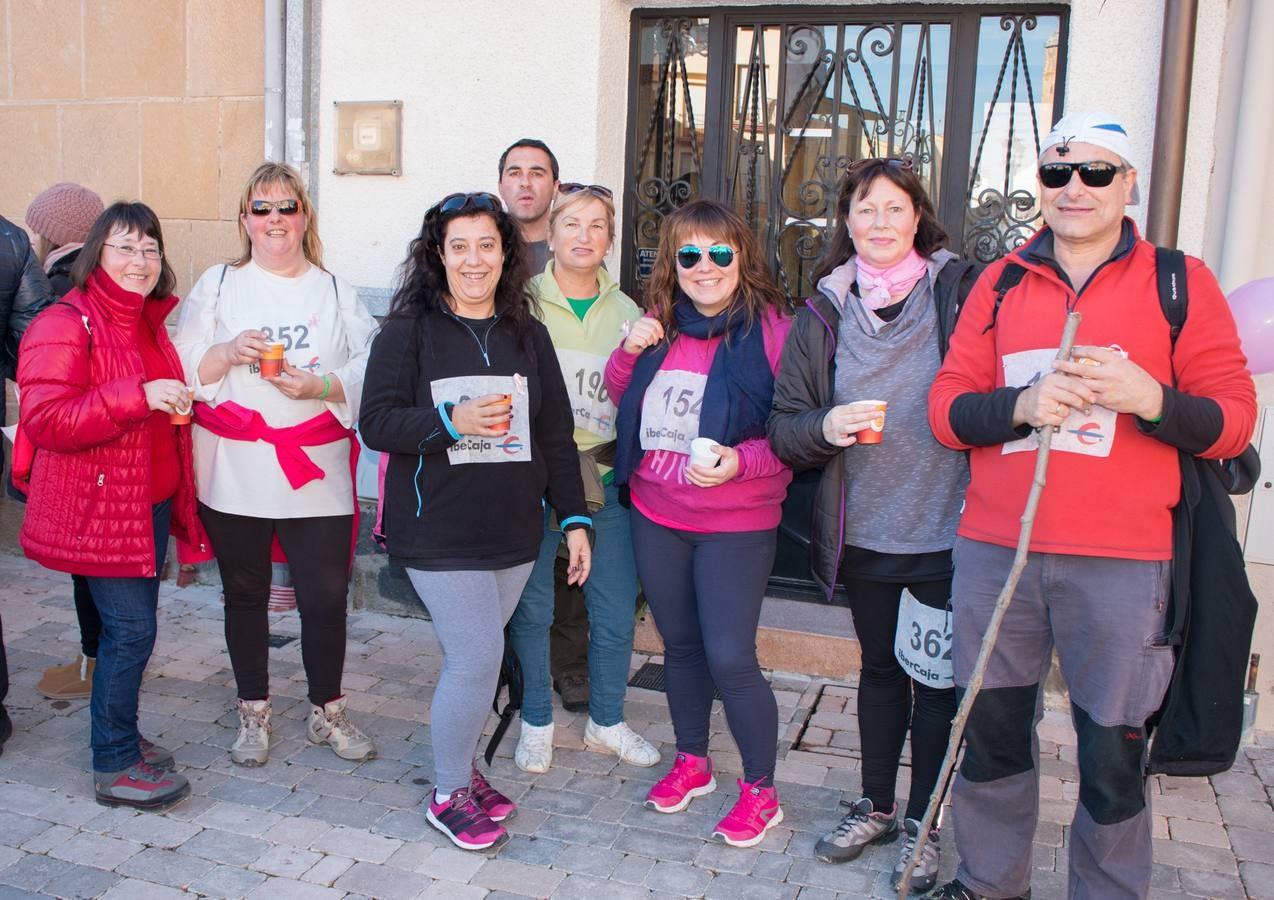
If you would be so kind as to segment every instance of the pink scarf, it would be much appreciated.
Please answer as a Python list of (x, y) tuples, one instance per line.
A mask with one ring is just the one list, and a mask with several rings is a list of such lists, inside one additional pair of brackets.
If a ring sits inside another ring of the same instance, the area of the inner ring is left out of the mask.
[(875, 310), (888, 306), (907, 296), (918, 282), (927, 272), (927, 261), (913, 247), (901, 261), (887, 268), (878, 268), (868, 263), (860, 256), (856, 257), (856, 276), (862, 303), (867, 310)]

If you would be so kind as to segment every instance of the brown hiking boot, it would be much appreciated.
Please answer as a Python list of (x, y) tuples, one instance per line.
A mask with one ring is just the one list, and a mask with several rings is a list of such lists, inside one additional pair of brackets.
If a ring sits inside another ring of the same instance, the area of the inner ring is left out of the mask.
[(586, 672), (574, 671), (569, 671), (560, 674), (554, 681), (554, 688), (560, 695), (563, 708), (569, 711), (586, 711), (589, 707), (589, 680)]
[(95, 659), (85, 657), (81, 652), (73, 662), (65, 665), (52, 667), (46, 670), (37, 685), (37, 691), (48, 699), (78, 699), (90, 697), (95, 663)]

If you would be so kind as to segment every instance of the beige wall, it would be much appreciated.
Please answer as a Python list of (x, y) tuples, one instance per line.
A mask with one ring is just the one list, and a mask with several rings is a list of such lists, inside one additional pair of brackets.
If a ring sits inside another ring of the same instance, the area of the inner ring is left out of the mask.
[(142, 199), (161, 215), (168, 254), (183, 295), (205, 267), (237, 254), (237, 202), (244, 180), (263, 155), (263, 0), (0, 0), (0, 215), (20, 223), (31, 199), (52, 182), (71, 179), (98, 191), (107, 204), (117, 199)]

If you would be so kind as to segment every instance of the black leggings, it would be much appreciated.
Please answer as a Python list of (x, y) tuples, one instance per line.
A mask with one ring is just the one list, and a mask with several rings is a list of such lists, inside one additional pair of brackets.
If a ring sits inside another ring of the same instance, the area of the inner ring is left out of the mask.
[(904, 742), (910, 724), (912, 765), (911, 786), (905, 816), (918, 820), (923, 817), (946, 751), (956, 701), (954, 688), (936, 689), (914, 682), (899, 664), (893, 654), (900, 599), (904, 586), (924, 605), (944, 609), (950, 596), (951, 580), (909, 584), (887, 583), (842, 576), (841, 582), (846, 591), (862, 653), (862, 664), (857, 709), (863, 754), (862, 771), (863, 793), (878, 811), (889, 811), (894, 805), (897, 774)]
[(199, 503), (199, 515), (209, 535), (221, 575), (225, 600), (225, 634), (240, 700), (264, 699), (269, 696), (268, 665), (268, 601), (271, 578), (271, 543), (276, 532), (290, 567), (301, 621), (301, 645), (310, 702), (320, 706), (342, 695), (341, 685), (346, 643), (346, 605), (350, 568), (350, 541), (353, 515), (284, 519), (269, 519), (222, 513)]
[(634, 507), (630, 520), (638, 574), (664, 645), (667, 698), (678, 750), (697, 756), (708, 756), (709, 724), (714, 685), (721, 693), (728, 725), (741, 754), (746, 782), (772, 784), (777, 750), (777, 705), (772, 689), (760, 671), (756, 653), (756, 637), (761, 604), (776, 552), (776, 530), (724, 533), (698, 533), (671, 529), (652, 522)]
[(95, 659), (102, 630), (102, 621), (92, 597), (87, 579), (80, 575), (72, 575), (74, 601), (80, 632), (83, 657)]

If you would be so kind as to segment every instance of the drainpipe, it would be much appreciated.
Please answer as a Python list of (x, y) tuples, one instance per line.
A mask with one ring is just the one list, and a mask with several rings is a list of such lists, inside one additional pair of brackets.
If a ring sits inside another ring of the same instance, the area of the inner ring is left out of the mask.
[(1165, 4), (1159, 87), (1146, 234), (1147, 240), (1162, 246), (1175, 247), (1177, 243), (1184, 173), (1197, 14), (1197, 0), (1166, 0)]
[(285, 147), (286, 131), (284, 93), (286, 56), (285, 47), (285, 0), (266, 0), (264, 22), (264, 159), (272, 161), (285, 161)]

